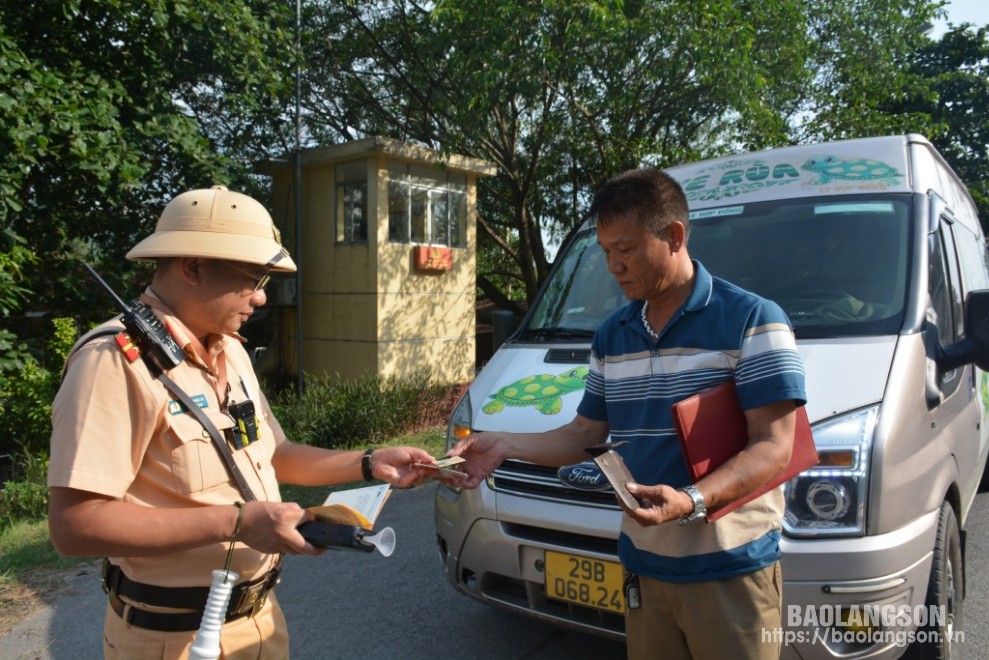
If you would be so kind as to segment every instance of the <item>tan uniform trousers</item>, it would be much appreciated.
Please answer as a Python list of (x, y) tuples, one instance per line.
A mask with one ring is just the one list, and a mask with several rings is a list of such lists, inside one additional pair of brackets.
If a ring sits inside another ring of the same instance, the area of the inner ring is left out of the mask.
[(753, 573), (717, 581), (685, 583), (672, 583), (639, 577), (641, 606), (626, 611), (627, 655), (630, 660), (720, 660), (724, 658), (762, 660), (778, 660), (780, 652), (779, 634), (773, 635), (781, 626), (782, 578), (780, 564), (776, 563)]
[[(254, 617), (245, 617), (224, 625), (220, 635), (221, 658), (225, 660), (287, 660), (289, 656), (289, 642), (286, 621), (272, 590), (264, 606)], [(104, 655), (107, 660), (186, 660), (197, 631), (181, 632), (164, 632), (149, 630), (127, 624), (108, 606), (105, 618), (104, 635)]]

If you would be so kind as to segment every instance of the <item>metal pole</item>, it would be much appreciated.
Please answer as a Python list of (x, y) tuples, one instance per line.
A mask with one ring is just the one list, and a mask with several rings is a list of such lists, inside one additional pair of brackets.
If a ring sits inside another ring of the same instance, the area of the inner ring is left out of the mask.
[(293, 162), (294, 174), (294, 207), (295, 215), (296, 255), (295, 259), (297, 267), (295, 278), (296, 290), (295, 302), (296, 306), (296, 363), (297, 371), (296, 386), (297, 394), (301, 397), (304, 387), (303, 358), (303, 279), (302, 188), (301, 144), (302, 140), (301, 107), (301, 0), (296, 0), (296, 46), (295, 99), (296, 142)]

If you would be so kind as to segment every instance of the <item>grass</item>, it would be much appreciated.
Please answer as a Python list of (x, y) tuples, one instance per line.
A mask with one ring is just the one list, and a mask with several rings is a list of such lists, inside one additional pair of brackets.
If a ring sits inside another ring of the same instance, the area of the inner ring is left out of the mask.
[(39, 594), (48, 594), (59, 585), (58, 575), (76, 566), (94, 562), (92, 558), (65, 558), (58, 554), (51, 545), (48, 532), (47, 521), (28, 522), (18, 521), (0, 529), (0, 630), (0, 635), (6, 634), (23, 618), (32, 614), (41, 604), (42, 600)]
[[(0, 530), (0, 545), (3, 549), (3, 553), (0, 557), (0, 586), (6, 580), (27, 570), (49, 569), (60, 570), (69, 568), (81, 562), (73, 559), (63, 557), (56, 552), (49, 541), (47, 521), (30, 522), (18, 521)], [(87, 563), (91, 559), (81, 559)]]
[[(50, 595), (50, 591), (59, 587), (58, 575), (79, 565), (93, 563), (96, 558), (64, 558), (56, 552), (50, 542), (47, 521), (17, 522), (0, 529), (0, 635), (5, 635), (22, 619), (34, 613), (43, 604), (38, 594)], [(283, 501), (294, 501), (305, 507), (322, 504), (331, 490), (343, 490), (364, 485), (362, 481), (333, 486), (307, 487), (284, 485), (280, 488)], [(420, 447), (435, 457), (445, 454), (445, 432), (441, 429), (432, 429), (415, 434), (401, 437), (376, 446), (406, 445)]]

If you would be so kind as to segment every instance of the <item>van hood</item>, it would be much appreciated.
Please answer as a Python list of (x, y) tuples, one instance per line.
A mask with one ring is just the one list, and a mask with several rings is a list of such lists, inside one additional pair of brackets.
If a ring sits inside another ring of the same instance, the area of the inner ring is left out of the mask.
[[(545, 362), (550, 351), (559, 351), (559, 345), (551, 348), (513, 345), (503, 345), (470, 386), (473, 428), (479, 431), (539, 432), (555, 428), (572, 420), (583, 395), (587, 364)], [(807, 375), (807, 412), (811, 423), (881, 401), (884, 392), (897, 337), (848, 338), (797, 342)], [(587, 353), (587, 346), (571, 346), (576, 353)]]
[(807, 412), (811, 423), (882, 401), (897, 341), (897, 336), (878, 337), (868, 337), (798, 341), (798, 346), (806, 371)]
[[(589, 368), (586, 361), (557, 363), (546, 361), (548, 355), (561, 352), (559, 344), (550, 347), (504, 344), (484, 367), (471, 386), (472, 426), (477, 430), (524, 432), (538, 432), (558, 427), (573, 419), (583, 395), (585, 378)], [(587, 345), (567, 346), (582, 357), (590, 354)]]

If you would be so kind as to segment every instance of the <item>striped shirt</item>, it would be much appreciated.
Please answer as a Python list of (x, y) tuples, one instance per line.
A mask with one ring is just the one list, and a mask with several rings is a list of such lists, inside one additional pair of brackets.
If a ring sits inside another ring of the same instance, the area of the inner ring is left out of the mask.
[[(630, 441), (619, 449), (636, 481), (645, 485), (665, 484), (678, 488), (691, 483), (675, 432), (671, 414), (671, 404), (732, 378), (743, 410), (787, 400), (805, 403), (805, 375), (789, 321), (779, 305), (713, 276), (695, 260), (695, 281), (692, 293), (661, 332), (658, 344), (651, 340), (641, 320), (642, 301), (634, 301), (612, 314), (599, 328), (592, 343), (591, 367), (578, 413), (590, 419), (607, 422), (613, 441)], [(780, 488), (759, 497), (712, 524), (698, 522), (684, 527), (674, 524), (643, 527), (624, 516), (618, 553), (624, 565), (633, 572), (674, 583), (722, 579), (758, 570), (778, 560), (783, 498)]]

